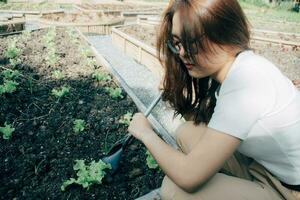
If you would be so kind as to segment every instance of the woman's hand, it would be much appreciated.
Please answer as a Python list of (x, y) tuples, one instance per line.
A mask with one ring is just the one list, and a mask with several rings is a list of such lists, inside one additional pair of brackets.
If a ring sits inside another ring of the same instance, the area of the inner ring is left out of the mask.
[(153, 130), (151, 125), (146, 117), (141, 113), (135, 113), (133, 117), (128, 128), (129, 133), (131, 134), (136, 138), (141, 141), (143, 141), (143, 139), (149, 136), (151, 136), (151, 134), (155, 134)]

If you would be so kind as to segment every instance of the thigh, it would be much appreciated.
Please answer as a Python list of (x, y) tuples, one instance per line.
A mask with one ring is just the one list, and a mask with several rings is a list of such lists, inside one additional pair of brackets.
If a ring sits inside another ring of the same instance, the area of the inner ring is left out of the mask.
[(198, 125), (194, 125), (193, 121), (186, 121), (177, 128), (175, 135), (177, 143), (181, 150), (186, 154), (188, 154), (199, 141), (201, 139), (205, 132), (206, 125), (202, 124)]
[(255, 182), (250, 181), (226, 175), (221, 173), (218, 173), (214, 176), (197, 191), (193, 193), (188, 193), (184, 191), (175, 184), (167, 177), (164, 178), (163, 183), (161, 189), (161, 196), (162, 200), (221, 200), (225, 199), (235, 200), (283, 200), (281, 196), (270, 187), (261, 183)]
[[(195, 126), (193, 122), (192, 121), (188, 121), (179, 126), (176, 132), (176, 137), (177, 143), (183, 153), (187, 154), (194, 148), (199, 141), (204, 136), (206, 129), (206, 125), (202, 124)], [(224, 164), (221, 170), (219, 171), (233, 176), (250, 180), (252, 180), (252, 178), (248, 171), (248, 166), (250, 162), (251, 164), (251, 159), (243, 155), (238, 152), (235, 152)]]

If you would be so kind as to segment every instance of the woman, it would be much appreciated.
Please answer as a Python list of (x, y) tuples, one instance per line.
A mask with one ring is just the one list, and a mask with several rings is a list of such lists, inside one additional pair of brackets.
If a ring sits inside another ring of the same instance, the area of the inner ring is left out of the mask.
[(173, 149), (157, 136), (147, 120), (141, 113), (135, 114), (129, 128), (129, 132), (142, 142), (152, 154), (166, 175), (162, 183), (161, 192), (162, 199), (191, 199), (212, 200), (223, 199), (227, 200), (250, 199), (278, 200), (282, 199), (295, 200), (300, 188), (300, 94), (292, 82), (285, 77), (273, 64), (264, 58), (253, 53), (249, 48), (250, 35), (245, 16), (236, 0), (173, 0), (164, 13), (157, 45), (161, 61), (165, 68), (163, 99), (169, 103), (175, 110), (175, 114), (181, 114), (187, 120), (176, 132), (177, 142), (182, 151)]

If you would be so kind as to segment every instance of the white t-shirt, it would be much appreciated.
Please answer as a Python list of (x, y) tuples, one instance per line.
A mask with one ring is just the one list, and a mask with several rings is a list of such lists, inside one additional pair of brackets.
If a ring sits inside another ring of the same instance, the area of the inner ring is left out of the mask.
[(265, 167), (280, 180), (288, 184), (295, 185), (300, 185), (300, 92), (287, 77), (282, 74), (279, 69), (266, 59), (249, 51), (244, 51), (238, 55), (225, 79), (216, 95), (217, 101), (213, 114), (208, 126), (214, 129), (241, 139), (242, 141), (238, 151), (245, 155), (254, 159)]

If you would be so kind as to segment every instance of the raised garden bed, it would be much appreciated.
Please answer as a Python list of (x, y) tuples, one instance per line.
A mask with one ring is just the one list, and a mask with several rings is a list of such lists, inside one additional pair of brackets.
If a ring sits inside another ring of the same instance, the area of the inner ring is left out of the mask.
[[(0, 188), (0, 196), (4, 199), (134, 199), (147, 193), (160, 186), (163, 175), (160, 171), (149, 169), (146, 164), (145, 148), (136, 140), (123, 154), (120, 171), (113, 177), (107, 175), (102, 184), (93, 184), (88, 190), (76, 184), (68, 186), (64, 192), (60, 190), (63, 182), (71, 178), (76, 178), (76, 173), (73, 169), (76, 159), (83, 159), (87, 165), (93, 160), (98, 161), (109, 148), (113, 144), (125, 134), (127, 127), (118, 121), (128, 112), (137, 112), (136, 108), (129, 96), (122, 92), (123, 97), (112, 98), (104, 87), (119, 87), (114, 80), (98, 81), (95, 72), (106, 73), (104, 69), (93, 60), (93, 56), (87, 47), (71, 29), (62, 29), (47, 29), (10, 36), (0, 38), (0, 82), (1, 88), (0, 103), (0, 127), (10, 126), (10, 130), (14, 130), (11, 137), (0, 139), (0, 153), (2, 162), (0, 164), (0, 179), (2, 184)], [(84, 130), (74, 124), (76, 119), (82, 119)], [(8, 87), (2, 88), (9, 81), (16, 88)]]
[(61, 7), (57, 4), (49, 3), (11, 3), (3, 4), (5, 3), (0, 3), (0, 10), (13, 10), (17, 11), (21, 10), (28, 11), (36, 11), (55, 10), (60, 8)]
[[(117, 46), (127, 55), (128, 55), (133, 58), (139, 63), (143, 64), (159, 78), (163, 77), (163, 69), (159, 61), (158, 62), (156, 51), (152, 45), (149, 45), (149, 42), (145, 42), (146, 39), (147, 41), (147, 37), (151, 39), (151, 38), (155, 38), (155, 34), (154, 30), (151, 29), (154, 27), (143, 27), (143, 29), (138, 30), (141, 31), (146, 31), (145, 35), (142, 36), (143, 39), (136, 37), (133, 35), (129, 33), (129, 34), (123, 31), (125, 30), (123, 29), (133, 31), (137, 29), (131, 29), (135, 26), (129, 25), (126, 26), (116, 27), (112, 29), (112, 39), (113, 43)], [(146, 34), (151, 34), (149, 35)]]
[(68, 12), (69, 13), (47, 14), (42, 14), (41, 18), (38, 21), (43, 24), (58, 26), (69, 26), (76, 27), (81, 31), (85, 33), (106, 34), (110, 34), (111, 28), (113, 26), (120, 25), (124, 24), (124, 18), (120, 17), (105, 16), (103, 13), (99, 12), (90, 13)]
[[(156, 56), (155, 46), (156, 44), (156, 31), (159, 28), (155, 26), (146, 26), (135, 24), (137, 25), (123, 26), (116, 28), (117, 32), (113, 30), (113, 40), (115, 44), (121, 48), (125, 52), (130, 55), (138, 61), (140, 61), (138, 57), (139, 53), (138, 49), (148, 45), (149, 53)], [(278, 66), (282, 71), (286, 75), (291, 79), (300, 79), (300, 72), (299, 68), (300, 58), (300, 47), (296, 47), (280, 45), (274, 43), (268, 42), (261, 42), (253, 40), (251, 42), (251, 48), (253, 48), (255, 52), (266, 57)], [(151, 62), (157, 64), (157, 58), (156, 61), (151, 57), (146, 57), (152, 60)], [(134, 45), (125, 45), (128, 43), (134, 43)], [(132, 42), (126, 42), (128, 41), (134, 41)]]
[(18, 19), (13, 19), (1, 21), (0, 19), (0, 34), (13, 32), (20, 31), (24, 30), (25, 26), (25, 20), (20, 18), (16, 18)]

